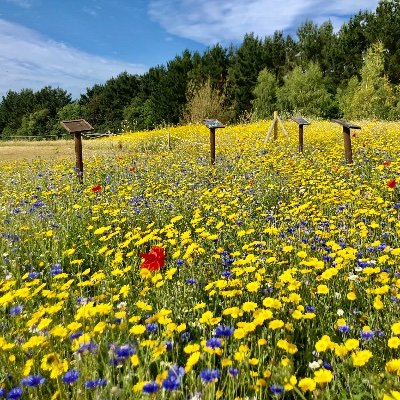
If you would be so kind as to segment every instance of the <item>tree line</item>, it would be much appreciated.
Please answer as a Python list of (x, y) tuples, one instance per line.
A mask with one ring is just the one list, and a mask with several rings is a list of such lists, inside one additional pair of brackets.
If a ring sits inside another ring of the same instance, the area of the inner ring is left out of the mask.
[(260, 38), (251, 33), (245, 35), (240, 45), (224, 47), (217, 43), (202, 53), (185, 50), (164, 65), (153, 66), (144, 75), (134, 75), (124, 72), (102, 84), (96, 84), (74, 101), (69, 93), (61, 88), (46, 87), (38, 91), (24, 89), (19, 92), (10, 90), (2, 99), (0, 106), (0, 137), (21, 136), (61, 135), (60, 120), (85, 118), (99, 131), (118, 131), (151, 129), (165, 125), (198, 122), (207, 117), (217, 118), (227, 123), (269, 118), (274, 110), (288, 114), (297, 114), (308, 117), (362, 119), (400, 119), (400, 0), (381, 0), (375, 11), (361, 11), (352, 17), (336, 33), (331, 22), (327, 21), (319, 25), (311, 21), (302, 22), (296, 33), (296, 39), (277, 30), (273, 35)]

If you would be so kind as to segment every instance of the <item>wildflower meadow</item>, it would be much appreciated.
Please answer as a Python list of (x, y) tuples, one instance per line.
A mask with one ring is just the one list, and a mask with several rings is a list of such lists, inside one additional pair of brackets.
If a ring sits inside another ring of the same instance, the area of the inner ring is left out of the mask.
[(297, 124), (286, 122), (289, 139), (279, 132), (277, 140), (264, 141), (269, 123), (265, 122), (227, 127), (217, 131), (215, 166), (209, 165), (209, 129), (197, 125), (123, 134), (117, 137), (97, 139), (103, 154), (85, 158), (83, 185), (76, 178), (73, 153), (64, 159), (37, 159), (31, 162), (0, 162), (0, 399), (171, 399), (181, 400), (297, 399), (400, 399), (400, 217), (400, 147), (398, 123), (364, 122), (352, 136), (354, 164), (345, 164), (341, 127), (330, 122), (314, 121), (304, 129), (304, 154), (297, 153)]

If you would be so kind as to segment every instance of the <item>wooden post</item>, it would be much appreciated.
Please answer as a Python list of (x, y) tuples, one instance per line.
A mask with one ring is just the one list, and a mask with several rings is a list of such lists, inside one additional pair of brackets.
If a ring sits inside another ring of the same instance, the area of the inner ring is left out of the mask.
[(289, 137), (289, 135), (284, 126), (283, 123), (278, 114), (275, 110), (273, 120), (268, 130), (266, 137), (264, 141), (267, 142), (269, 139), (273, 130), (274, 134), (274, 140), (276, 140), (278, 135), (278, 123), (280, 124), (283, 131), (287, 138)]
[(305, 125), (299, 125), (299, 152), (302, 153), (303, 151), (303, 126)]
[(350, 131), (352, 129), (361, 129), (361, 127), (354, 124), (350, 122), (348, 122), (341, 120), (334, 119), (330, 121), (340, 124), (343, 128), (344, 149), (345, 151), (345, 159), (347, 164), (352, 164), (353, 162), (352, 149)]
[(215, 163), (215, 128), (210, 128), (210, 161), (213, 166)]
[(83, 165), (82, 142), (82, 134), (84, 133), (93, 131), (93, 127), (86, 121), (82, 119), (78, 119), (80, 120), (62, 121), (61, 122), (62, 127), (67, 130), (70, 134), (74, 134), (75, 150), (76, 162), (75, 166), (76, 170), (76, 173), (80, 183), (83, 183)]
[(276, 140), (277, 140), (278, 134), (278, 115), (277, 111), (274, 111), (273, 128), (274, 134), (273, 139)]
[(303, 151), (304, 146), (304, 142), (303, 129), (304, 125), (310, 125), (310, 122), (309, 122), (305, 119), (301, 117), (297, 118), (292, 118), (292, 120), (296, 122), (298, 124), (299, 128), (299, 152), (302, 153)]
[(75, 148), (76, 162), (76, 171), (78, 178), (81, 183), (83, 182), (83, 163), (82, 142), (82, 137), (81, 132), (75, 132), (74, 135)]
[(225, 127), (222, 123), (215, 119), (204, 119), (204, 124), (209, 128), (210, 132), (210, 161), (211, 165), (215, 165), (216, 155), (215, 157), (216, 151), (215, 153), (216, 141), (216, 137), (215, 132), (216, 134), (216, 128), (223, 128)]
[(344, 141), (345, 155), (345, 159), (347, 164), (351, 164), (353, 163), (352, 150), (351, 139), (350, 132), (350, 128), (345, 126), (343, 126), (343, 135)]

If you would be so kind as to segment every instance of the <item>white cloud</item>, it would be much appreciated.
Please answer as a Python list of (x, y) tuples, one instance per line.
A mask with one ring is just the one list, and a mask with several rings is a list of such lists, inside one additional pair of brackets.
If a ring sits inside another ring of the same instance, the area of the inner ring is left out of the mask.
[(29, 8), (33, 5), (32, 4), (31, 0), (5, 0), (8, 2), (16, 5), (23, 8)]
[(330, 19), (336, 28), (361, 9), (375, 9), (379, 0), (338, 0), (334, 1), (310, 0), (255, 0), (231, 0), (227, 1), (217, 0), (150, 0), (149, 7), (149, 15), (156, 21), (169, 33), (208, 45), (217, 43), (228, 44), (232, 42), (241, 41), (245, 33), (253, 32), (260, 37), (273, 34), (277, 30), (294, 30), (307, 19), (317, 22), (322, 22)]
[(127, 63), (83, 52), (47, 38), (28, 28), (0, 19), (0, 98), (9, 90), (20, 90), (24, 88), (40, 89), (45, 86), (60, 87), (72, 93), (73, 97), (77, 97), (89, 87), (96, 83), (102, 83), (124, 71), (141, 74), (147, 71), (147, 67), (143, 65)]

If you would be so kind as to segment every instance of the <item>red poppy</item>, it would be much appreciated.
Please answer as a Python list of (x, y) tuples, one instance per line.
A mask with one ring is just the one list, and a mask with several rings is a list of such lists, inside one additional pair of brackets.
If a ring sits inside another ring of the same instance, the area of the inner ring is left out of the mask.
[(157, 246), (153, 246), (148, 253), (146, 253), (140, 254), (140, 257), (144, 258), (144, 260), (141, 265), (140, 268), (145, 268), (151, 271), (155, 271), (161, 269), (164, 265), (165, 257), (165, 253), (163, 248)]
[(383, 166), (390, 166), (391, 164), (391, 162), (389, 161), (384, 161), (383, 164)]
[(102, 190), (102, 186), (101, 185), (97, 185), (97, 186), (92, 187), (91, 191), (95, 193), (100, 192)]
[(387, 184), (388, 187), (392, 189), (396, 186), (396, 181), (397, 180), (394, 179), (390, 180)]

